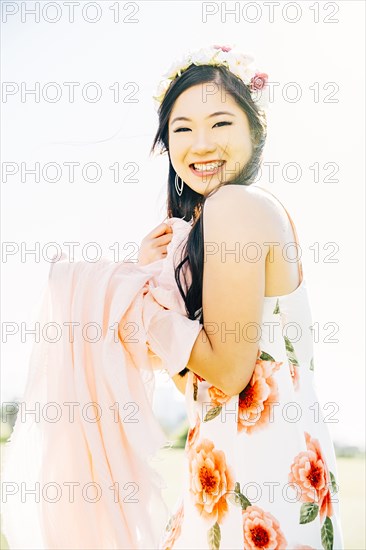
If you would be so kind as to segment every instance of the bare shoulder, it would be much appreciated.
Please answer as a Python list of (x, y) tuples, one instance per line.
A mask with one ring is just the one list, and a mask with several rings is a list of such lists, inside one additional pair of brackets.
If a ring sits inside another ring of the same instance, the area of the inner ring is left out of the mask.
[(242, 225), (253, 234), (267, 236), (272, 235), (273, 231), (273, 227), (278, 226), (279, 218), (279, 209), (274, 198), (270, 194), (258, 187), (253, 185), (249, 186), (239, 185), (224, 185), (207, 198), (205, 202), (204, 211), (213, 218), (218, 226), (222, 225), (228, 218), (239, 227)]
[(289, 219), (284, 206), (282, 202), (277, 198), (275, 194), (265, 189), (258, 186), (253, 187), (253, 191), (258, 194), (262, 196), (264, 201), (266, 201), (268, 208), (269, 213), (271, 212), (273, 219), (276, 224), (289, 225)]
[[(277, 234), (278, 237), (288, 234), (292, 235), (291, 223), (288, 214), (283, 203), (277, 198), (275, 194), (263, 188), (256, 185), (246, 186), (232, 185), (228, 185), (225, 191), (228, 201), (232, 201), (236, 200), (240, 205), (244, 207), (243, 201), (245, 201), (245, 207), (249, 209), (255, 209), (256, 214), (260, 216), (260, 220), (264, 230), (268, 228), (273, 238)], [(231, 194), (230, 189), (238, 188), (236, 195), (234, 190)], [(243, 198), (239, 198), (241, 194)]]
[(222, 203), (227, 202), (228, 204), (232, 203), (232, 205), (237, 204), (242, 208), (248, 205), (252, 208), (255, 207), (264, 212), (268, 212), (269, 215), (273, 208), (276, 204), (276, 200), (272, 197), (270, 193), (259, 187), (254, 185), (246, 186), (248, 185), (233, 185), (229, 184), (221, 187), (210, 196), (207, 198), (206, 202), (220, 202)]

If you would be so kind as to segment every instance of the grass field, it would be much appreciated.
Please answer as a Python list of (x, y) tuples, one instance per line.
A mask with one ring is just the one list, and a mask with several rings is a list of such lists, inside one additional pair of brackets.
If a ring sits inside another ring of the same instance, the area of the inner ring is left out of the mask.
[[(345, 546), (345, 550), (365, 550), (366, 546), (365, 527), (365, 457), (361, 458), (337, 458), (337, 462), (339, 477), (339, 493), (341, 517)], [(173, 506), (180, 495), (182, 487), (184, 462), (184, 453), (183, 449), (173, 449), (161, 450), (158, 456), (158, 460), (154, 461), (153, 466), (163, 477), (166, 482), (166, 487), (163, 491), (163, 497), (169, 507)], [(5, 538), (1, 534), (1, 550), (8, 550)]]

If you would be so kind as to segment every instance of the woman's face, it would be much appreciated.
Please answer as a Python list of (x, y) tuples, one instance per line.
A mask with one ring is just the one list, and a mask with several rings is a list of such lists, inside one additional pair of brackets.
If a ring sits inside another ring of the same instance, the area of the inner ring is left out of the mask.
[[(236, 103), (230, 94), (225, 93), (224, 89), (212, 83), (206, 83), (193, 86), (182, 93), (177, 99), (174, 105), (168, 121), (169, 149), (170, 158), (174, 169), (180, 178), (196, 192), (204, 195), (212, 191), (220, 182), (232, 180), (244, 167), (250, 159), (252, 151), (249, 122), (246, 114)], [(217, 167), (218, 162), (223, 162), (222, 167)], [(226, 111), (220, 115), (214, 113)], [(178, 116), (185, 119), (177, 120)], [(207, 167), (201, 165), (206, 163)]]

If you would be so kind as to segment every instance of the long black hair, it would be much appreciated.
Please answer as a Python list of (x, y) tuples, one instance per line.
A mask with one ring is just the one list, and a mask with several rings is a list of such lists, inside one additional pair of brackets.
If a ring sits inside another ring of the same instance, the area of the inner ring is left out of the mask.
[[(217, 191), (223, 185), (249, 185), (254, 182), (260, 168), (267, 132), (267, 126), (265, 113), (259, 109), (253, 100), (249, 89), (244, 82), (224, 66), (200, 65), (191, 64), (181, 75), (172, 81), (158, 110), (159, 122), (158, 129), (154, 138), (150, 153), (154, 152), (159, 143), (161, 147), (161, 154), (168, 151), (169, 165), (167, 203), (167, 218), (178, 217), (192, 223), (192, 227), (182, 251), (182, 257), (175, 269), (175, 279), (186, 308), (188, 318), (192, 320), (198, 319), (203, 325), (202, 292), (204, 243), (202, 209), (206, 198)], [(176, 173), (171, 162), (169, 151), (168, 126), (169, 118), (176, 100), (182, 92), (193, 86), (206, 83), (214, 83), (231, 96), (247, 115), (249, 123), (252, 146), (252, 153), (251, 157), (240, 173), (235, 176), (230, 180), (222, 182), (208, 194), (203, 195), (196, 192), (185, 183), (182, 194), (178, 196), (175, 187), (175, 179)], [(188, 266), (191, 274), (191, 283), (188, 289), (185, 272)], [(184, 280), (186, 292), (183, 290), (180, 278), (182, 272)], [(185, 368), (178, 373), (183, 377), (189, 369)]]

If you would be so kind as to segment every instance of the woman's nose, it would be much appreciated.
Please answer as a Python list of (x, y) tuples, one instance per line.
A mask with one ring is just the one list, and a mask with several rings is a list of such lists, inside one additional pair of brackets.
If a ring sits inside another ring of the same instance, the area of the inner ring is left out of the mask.
[(216, 150), (217, 144), (209, 137), (207, 133), (203, 132), (197, 132), (197, 133), (191, 144), (191, 152), (195, 154), (201, 155), (207, 152), (211, 152)]

